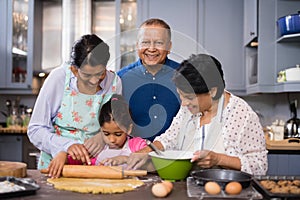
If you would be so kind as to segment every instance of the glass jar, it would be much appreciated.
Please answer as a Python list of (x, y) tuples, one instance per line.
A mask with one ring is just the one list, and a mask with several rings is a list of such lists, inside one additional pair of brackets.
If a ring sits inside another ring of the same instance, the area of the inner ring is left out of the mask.
[(7, 118), (7, 127), (12, 128), (18, 128), (22, 127), (23, 121), (18, 112), (18, 108), (14, 107), (12, 110), (12, 111), (8, 117)]

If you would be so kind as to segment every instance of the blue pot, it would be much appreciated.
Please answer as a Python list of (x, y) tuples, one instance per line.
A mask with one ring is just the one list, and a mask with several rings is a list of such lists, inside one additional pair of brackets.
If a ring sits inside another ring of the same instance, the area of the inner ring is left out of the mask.
[(285, 16), (278, 19), (277, 23), (279, 27), (281, 36), (284, 35), (291, 34), (300, 33), (300, 12), (299, 10), (298, 14), (294, 14)]

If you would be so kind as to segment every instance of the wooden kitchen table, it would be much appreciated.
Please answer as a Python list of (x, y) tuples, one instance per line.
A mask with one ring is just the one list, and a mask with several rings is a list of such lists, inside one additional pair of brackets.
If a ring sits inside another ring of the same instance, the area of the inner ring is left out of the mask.
[[(40, 187), (41, 188), (34, 193), (36, 194), (20, 197), (9, 198), (12, 199), (27, 200), (51, 200), (55, 199), (72, 200), (80, 200), (87, 199), (91, 200), (98, 199), (116, 200), (139, 199), (145, 200), (152, 199), (162, 199), (160, 198), (155, 198), (151, 192), (151, 188), (154, 182), (159, 182), (160, 178), (155, 174), (148, 174), (145, 178), (151, 179), (154, 181), (148, 181), (142, 186), (138, 188), (133, 191), (126, 192), (119, 194), (85, 194), (67, 191), (59, 190), (56, 189), (51, 185), (46, 182), (47, 177), (43, 174), (42, 174), (37, 170), (27, 170), (27, 177), (35, 180)], [(187, 195), (187, 189), (185, 181), (180, 181), (178, 182), (174, 182), (174, 187), (171, 193), (164, 199), (181, 200), (187, 199), (191, 200), (196, 198), (189, 198)]]

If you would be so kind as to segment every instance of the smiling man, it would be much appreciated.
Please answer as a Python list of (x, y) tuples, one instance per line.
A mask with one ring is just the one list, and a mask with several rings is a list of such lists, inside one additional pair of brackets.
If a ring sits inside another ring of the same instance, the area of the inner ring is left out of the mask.
[(123, 94), (126, 99), (129, 103), (132, 114), (133, 120), (135, 124), (133, 133), (138, 136), (152, 140), (158, 135), (164, 132), (170, 125), (173, 118), (179, 110), (180, 102), (174, 83), (172, 83), (171, 78), (175, 70), (179, 64), (172, 60), (168, 59), (167, 55), (169, 54), (172, 46), (171, 37), (171, 30), (169, 25), (163, 20), (154, 18), (155, 19), (149, 19), (142, 23), (138, 31), (138, 36), (136, 46), (138, 52), (139, 60), (121, 69), (118, 73), (122, 80)]

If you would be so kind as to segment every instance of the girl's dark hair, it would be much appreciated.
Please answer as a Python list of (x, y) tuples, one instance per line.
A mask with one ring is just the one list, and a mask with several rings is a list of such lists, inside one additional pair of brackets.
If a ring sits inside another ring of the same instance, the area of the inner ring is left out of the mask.
[(89, 34), (87, 35), (83, 35), (79, 40), (75, 41), (72, 47), (72, 49), (70, 59), (70, 64), (75, 66), (79, 68), (82, 66), (87, 64), (91, 66), (102, 65), (106, 66), (109, 59), (110, 58), (109, 47), (103, 40), (96, 35), (94, 34)]
[(197, 55), (191, 55), (189, 59), (182, 61), (179, 66), (176, 70), (174, 75), (173, 80), (177, 88), (186, 93), (190, 93), (201, 94), (209, 92), (213, 87), (217, 87), (217, 92), (215, 97), (213, 99), (215, 100), (220, 98), (224, 91), (225, 85), (224, 76), (220, 62), (217, 59), (210, 55), (204, 54), (199, 54)]
[(101, 127), (106, 122), (115, 121), (120, 128), (124, 127), (128, 130), (130, 126), (130, 124), (134, 124), (131, 117), (131, 113), (129, 109), (129, 105), (128, 104), (122, 96), (117, 94), (113, 94), (110, 100), (103, 105), (100, 111), (99, 118), (99, 122)]

